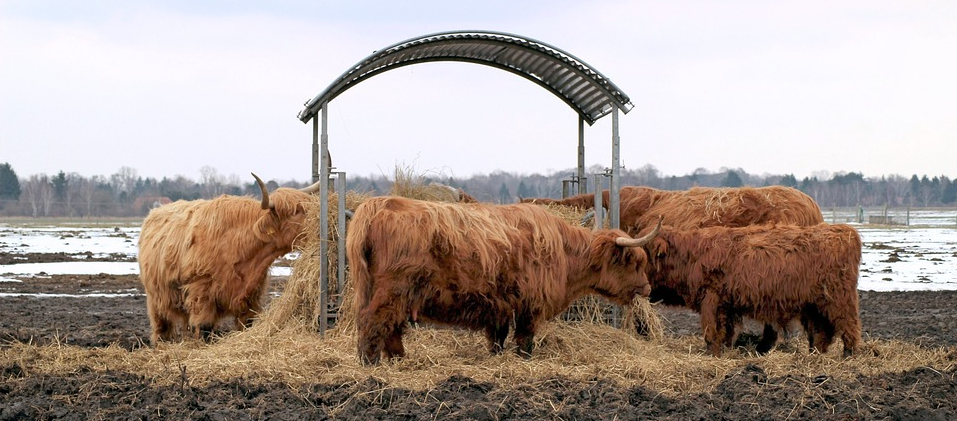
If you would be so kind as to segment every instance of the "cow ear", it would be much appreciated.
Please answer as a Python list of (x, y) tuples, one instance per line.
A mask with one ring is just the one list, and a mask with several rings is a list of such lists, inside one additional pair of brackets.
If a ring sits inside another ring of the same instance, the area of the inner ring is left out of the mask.
[(253, 230), (254, 235), (260, 240), (264, 242), (270, 242), (272, 239), (278, 231), (279, 227), (278, 219), (274, 211), (269, 211), (262, 214), (255, 224)]

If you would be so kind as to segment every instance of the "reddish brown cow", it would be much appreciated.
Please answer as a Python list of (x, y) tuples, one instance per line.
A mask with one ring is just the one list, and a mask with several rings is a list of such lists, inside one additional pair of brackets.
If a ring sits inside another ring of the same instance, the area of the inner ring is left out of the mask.
[(688, 307), (700, 313), (703, 332), (710, 354), (719, 356), (722, 343), (729, 346), (737, 320), (743, 315), (770, 325), (786, 325), (791, 319), (800, 318), (807, 334), (810, 348), (825, 353), (837, 333), (841, 334), (845, 356), (852, 355), (861, 339), (861, 330), (857, 287), (862, 245), (858, 232), (852, 226), (821, 224), (813, 226), (771, 225), (740, 227), (714, 227), (686, 230), (663, 229), (647, 247), (651, 263), (647, 268), (651, 284), (667, 287), (679, 294)]
[(637, 186), (629, 186), (621, 188), (621, 227), (627, 232), (637, 232), (654, 224), (658, 215), (664, 215), (664, 224), (677, 229), (686, 229), (719, 226), (735, 227), (773, 223), (789, 224), (803, 226), (815, 225), (824, 222), (820, 208), (814, 200), (797, 189), (780, 186), (726, 188), (709, 188), (697, 187), (684, 191), (669, 191)]
[[(824, 223), (820, 208), (814, 200), (797, 189), (781, 186), (726, 188), (709, 188), (697, 187), (684, 191), (670, 191), (638, 186), (627, 186), (620, 189), (620, 227), (631, 235), (636, 235), (653, 224), (660, 215), (665, 223), (675, 229), (688, 229), (718, 226), (736, 227), (775, 223), (808, 226)], [(676, 292), (669, 287), (653, 284), (650, 300), (668, 305), (683, 306), (687, 305)], [(766, 325), (761, 342), (757, 346), (757, 352), (764, 353), (773, 348), (778, 336), (774, 326)], [(556, 203), (572, 205), (587, 209), (594, 207), (593, 193), (572, 197)], [(640, 320), (635, 323), (639, 332), (646, 330), (645, 324)], [(604, 190), (602, 203), (607, 207), (609, 190)], [(777, 327), (784, 329), (786, 324)]]
[(594, 231), (570, 225), (541, 207), (526, 205), (456, 204), (422, 201), (398, 197), (375, 197), (357, 207), (347, 234), (347, 250), (356, 294), (355, 307), (357, 318), (359, 357), (364, 364), (377, 364), (383, 351), (388, 358), (405, 356), (402, 336), (408, 319), (484, 330), (491, 353), (501, 352), (512, 320), (515, 324), (515, 338), (520, 356), (531, 357), (533, 337), (540, 325), (566, 309), (573, 300), (585, 294), (599, 294), (622, 304), (629, 304), (636, 295), (647, 295), (650, 291), (645, 272), (647, 258), (640, 246), (654, 237), (656, 230), (639, 239), (630, 238), (621, 230)]
[(291, 251), (293, 242), (301, 232), (306, 212), (305, 203), (312, 200), (317, 184), (303, 189), (279, 188), (270, 195), (262, 181), (253, 174), (262, 191), (262, 201), (251, 198), (224, 195), (211, 200), (179, 201), (153, 209), (143, 221), (139, 243), (140, 278), (145, 288), (148, 312), (152, 328), (151, 342), (181, 338), (188, 329), (206, 340), (219, 319), (227, 315), (233, 316), (239, 328), (244, 328), (261, 308), (260, 300), (268, 279), (267, 271), (276, 258)]

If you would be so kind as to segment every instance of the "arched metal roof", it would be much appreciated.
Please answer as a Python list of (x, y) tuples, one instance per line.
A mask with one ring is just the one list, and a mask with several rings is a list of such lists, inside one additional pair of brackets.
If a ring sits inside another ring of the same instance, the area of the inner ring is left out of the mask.
[(626, 113), (634, 107), (628, 96), (602, 74), (571, 54), (542, 42), (507, 33), (474, 31), (452, 31), (423, 36), (398, 43), (375, 52), (349, 69), (317, 96), (305, 104), (305, 108), (297, 116), (305, 123), (315, 117), (323, 105), (355, 85), (382, 72), (408, 65), (436, 61), (459, 61), (487, 65), (514, 73), (538, 84), (563, 100), (570, 106), (590, 125), (617, 107)]

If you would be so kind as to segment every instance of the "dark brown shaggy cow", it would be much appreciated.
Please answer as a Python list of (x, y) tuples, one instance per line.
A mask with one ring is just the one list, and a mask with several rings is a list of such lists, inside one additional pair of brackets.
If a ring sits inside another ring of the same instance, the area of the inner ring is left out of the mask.
[[(620, 227), (631, 235), (636, 235), (654, 224), (660, 215), (665, 223), (675, 229), (688, 229), (718, 226), (736, 227), (774, 223), (806, 226), (819, 224), (824, 222), (820, 208), (813, 199), (797, 189), (781, 186), (726, 188), (711, 188), (697, 187), (681, 191), (662, 190), (639, 186), (627, 186), (620, 189)], [(652, 283), (651, 301), (676, 306), (686, 306), (678, 293), (668, 287)], [(778, 335), (774, 325), (766, 325), (757, 352), (766, 353), (774, 346)], [(594, 194), (584, 194), (554, 202), (588, 209), (594, 206)], [(636, 327), (640, 333), (646, 329), (642, 320), (636, 320)], [(602, 203), (607, 207), (609, 191), (605, 190)], [(776, 326), (780, 329), (786, 328), (787, 324)]]
[(143, 221), (139, 243), (140, 278), (145, 288), (148, 312), (152, 328), (151, 341), (180, 339), (190, 329), (196, 337), (208, 338), (217, 321), (227, 315), (234, 317), (238, 328), (244, 328), (261, 308), (260, 300), (266, 286), (268, 269), (275, 259), (291, 251), (293, 242), (301, 232), (306, 212), (305, 203), (314, 200), (310, 193), (316, 190), (317, 184), (301, 190), (280, 187), (270, 195), (259, 177), (253, 174), (262, 191), (262, 200), (226, 195), (210, 200), (179, 201), (153, 209)]
[(357, 207), (347, 234), (347, 249), (356, 296), (355, 305), (358, 334), (358, 350), (361, 361), (367, 364), (378, 363), (383, 352), (387, 358), (404, 356), (402, 336), (408, 319), (484, 330), (491, 353), (502, 352), (511, 320), (515, 322), (515, 338), (520, 356), (531, 357), (533, 337), (540, 325), (566, 309), (573, 300), (585, 294), (599, 294), (620, 303), (629, 305), (636, 295), (647, 295), (650, 291), (645, 272), (647, 258), (640, 246), (654, 237), (656, 230), (640, 239), (632, 239), (620, 230), (593, 231), (571, 225), (541, 207), (526, 205), (457, 204), (430, 202), (390, 196), (371, 198)]
[(810, 348), (825, 353), (837, 333), (841, 334), (845, 357), (853, 353), (861, 339), (857, 286), (862, 244), (857, 231), (849, 225), (818, 224), (813, 226), (773, 225), (738, 227), (713, 227), (678, 231), (666, 226), (647, 247), (651, 263), (648, 267), (649, 282), (676, 291), (690, 308), (700, 313), (703, 332), (710, 354), (719, 356), (722, 343), (730, 345), (736, 323), (741, 316), (748, 316), (766, 324), (782, 326), (799, 317), (807, 334)]

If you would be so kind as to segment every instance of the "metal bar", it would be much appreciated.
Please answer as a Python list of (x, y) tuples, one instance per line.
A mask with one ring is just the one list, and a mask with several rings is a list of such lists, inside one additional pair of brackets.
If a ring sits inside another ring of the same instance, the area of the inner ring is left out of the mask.
[(584, 129), (585, 123), (583, 118), (579, 114), (578, 123), (578, 166), (577, 170), (578, 180), (578, 194), (583, 194), (587, 192), (587, 186), (585, 183), (585, 157), (584, 134)]
[[(619, 148), (620, 144), (619, 133), (619, 119), (618, 108), (614, 107), (612, 111), (612, 158), (611, 179), (609, 189), (610, 196), (609, 201), (609, 216), (611, 229), (620, 229), (620, 179), (619, 175), (620, 171), (620, 159)], [(601, 193), (596, 191), (596, 195)]]
[(327, 180), (329, 179), (329, 169), (327, 165), (328, 147), (327, 117), (328, 103), (324, 103), (321, 108), (320, 161), (324, 164), (319, 166), (320, 192), (319, 250), (320, 268), (320, 333), (323, 337), (328, 327), (328, 272), (329, 268), (328, 255), (328, 240), (329, 236), (328, 227), (328, 202), (329, 188)]
[(319, 178), (319, 123), (318, 119), (313, 118), (313, 132), (312, 155), (312, 183), (318, 182)]
[(337, 302), (341, 312), (342, 301), (345, 282), (346, 254), (345, 255), (346, 239), (346, 172), (336, 172), (337, 178), (338, 216), (338, 227), (337, 249), (338, 253), (337, 260), (337, 290), (338, 298)]
[(603, 178), (601, 174), (593, 174), (594, 176), (595, 190), (596, 194), (594, 194), (594, 216), (593, 232), (603, 228), (604, 213), (601, 190), (602, 192), (602, 180)]

